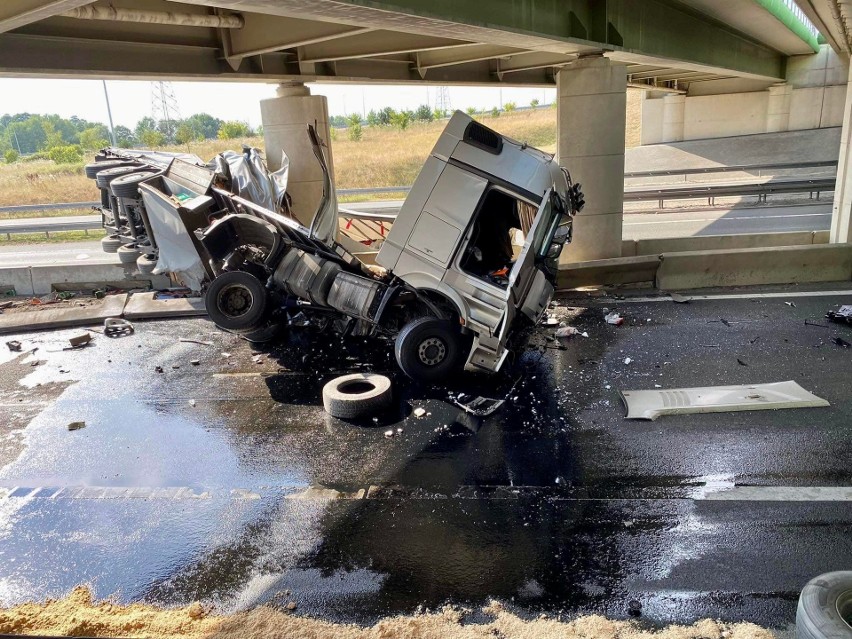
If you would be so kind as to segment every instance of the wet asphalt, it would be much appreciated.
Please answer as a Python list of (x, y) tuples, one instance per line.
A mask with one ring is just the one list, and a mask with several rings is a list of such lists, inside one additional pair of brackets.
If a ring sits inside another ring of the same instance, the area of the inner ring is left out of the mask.
[[(713, 500), (711, 495), (734, 486), (852, 487), (852, 350), (834, 343), (835, 336), (852, 343), (852, 327), (827, 324), (824, 311), (852, 300), (848, 294), (837, 296), (697, 301), (683, 304), (583, 297), (560, 300), (552, 313), (590, 335), (556, 340), (547, 326), (535, 333), (528, 350), (497, 377), (467, 375), (445, 387), (416, 386), (396, 372), (389, 343), (295, 333), (259, 350), (201, 319), (139, 322), (134, 336), (111, 339), (97, 334), (92, 346), (76, 351), (62, 350), (75, 329), (17, 336), (32, 353), (0, 355), (0, 604), (62, 595), (79, 582), (90, 583), (96, 595), (174, 605), (203, 600), (225, 611), (296, 601), (299, 614), (366, 623), (381, 616), (451, 603), (476, 606), (496, 597), (526, 615), (596, 612), (624, 619), (639, 601), (642, 620), (652, 625), (713, 617), (787, 629), (794, 620), (798, 590), (819, 573), (852, 568), (852, 501), (789, 498)], [(661, 417), (653, 422), (625, 420), (619, 390), (772, 382), (790, 379), (832, 403), (826, 408)], [(376, 420), (351, 423), (331, 418), (321, 408), (321, 386), (335, 375), (357, 371), (384, 372), (394, 378), (395, 406)], [(507, 399), (502, 409), (483, 420), (472, 419), (453, 403), (460, 393)], [(606, 325), (602, 316), (615, 308), (627, 319), (623, 326)], [(71, 421), (85, 421), (85, 429), (68, 431)]]

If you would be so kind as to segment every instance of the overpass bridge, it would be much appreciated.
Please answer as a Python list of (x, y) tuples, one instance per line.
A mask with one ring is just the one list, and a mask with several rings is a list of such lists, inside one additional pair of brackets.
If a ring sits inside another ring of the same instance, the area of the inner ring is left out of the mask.
[[(585, 188), (588, 205), (578, 220), (571, 261), (617, 257), (620, 253), (623, 209), (625, 94), (628, 85), (666, 96), (662, 118), (663, 135), (672, 140), (683, 139), (685, 96), (703, 91), (767, 91), (772, 131), (789, 126), (791, 72), (810, 72), (810, 61), (819, 57), (821, 41), (829, 43), (845, 75), (850, 49), (849, 3), (845, 0), (488, 0), (191, 0), (6, 0), (0, 7), (0, 76), (35, 77), (260, 81), (278, 83), (277, 96), (261, 102), (267, 156), (274, 169), (283, 148), (291, 158), (311, 157), (303, 134), (306, 121), (328, 127), (327, 104), (322, 96), (310, 95), (306, 82), (358, 82), (536, 86), (556, 86), (558, 98), (558, 156)], [(311, 163), (291, 163), (291, 187), (296, 215), (308, 216), (321, 192), (321, 176)], [(838, 194), (832, 238), (838, 243), (852, 240), (849, 219), (852, 197), (844, 156), (850, 146), (843, 144), (839, 160)], [(843, 137), (848, 139), (850, 126), (844, 122)]]

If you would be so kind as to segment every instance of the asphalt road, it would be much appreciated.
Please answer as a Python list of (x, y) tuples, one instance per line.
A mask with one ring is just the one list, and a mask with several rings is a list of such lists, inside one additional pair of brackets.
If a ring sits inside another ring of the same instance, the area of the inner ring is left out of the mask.
[[(697, 235), (713, 235), (810, 230), (826, 230), (830, 228), (831, 203), (812, 205), (743, 208), (654, 214), (626, 214), (624, 218), (624, 239), (642, 239), (666, 237), (681, 237)], [(103, 254), (98, 241), (23, 245), (6, 245), (0, 238), (0, 266), (30, 266), (70, 262), (93, 263), (117, 263), (116, 255)], [(394, 201), (351, 204), (342, 206), (364, 211), (393, 211), (401, 203)]]
[[(97, 335), (93, 346), (79, 351), (61, 351), (72, 330), (20, 336), (29, 357), (0, 352), (0, 489), (0, 604), (60, 595), (79, 582), (91, 583), (96, 595), (171, 604), (201, 600), (231, 611), (263, 602), (297, 601), (301, 614), (355, 621), (452, 602), (476, 606), (495, 596), (526, 614), (596, 612), (624, 618), (632, 598), (642, 603), (642, 620), (650, 625), (712, 617), (789, 629), (801, 585), (817, 574), (852, 566), (852, 437), (852, 402), (848, 386), (851, 351), (833, 343), (834, 336), (852, 341), (852, 327), (816, 327), (828, 307), (852, 302), (852, 294), (697, 301), (687, 304), (581, 298), (565, 301), (554, 313), (590, 334), (561, 344), (542, 329), (524, 356), (498, 378), (466, 377), (448, 387), (415, 386), (397, 375), (387, 343), (294, 337), (256, 352), (204, 320), (138, 322), (135, 335), (112, 340)], [(625, 421), (618, 390), (782, 381), (790, 379), (829, 401), (827, 408), (663, 417), (654, 422)], [(321, 408), (321, 386), (334, 375), (365, 370), (388, 372), (395, 381), (395, 407), (376, 422), (348, 423), (328, 417)], [(478, 424), (453, 405), (459, 392), (508, 398), (504, 408)], [(603, 322), (605, 308), (617, 308), (628, 320), (620, 328)], [(815, 501), (811, 487), (832, 488), (826, 501)], [(178, 341), (182, 337), (211, 341), (210, 346)], [(68, 431), (71, 421), (86, 421), (84, 430)]]

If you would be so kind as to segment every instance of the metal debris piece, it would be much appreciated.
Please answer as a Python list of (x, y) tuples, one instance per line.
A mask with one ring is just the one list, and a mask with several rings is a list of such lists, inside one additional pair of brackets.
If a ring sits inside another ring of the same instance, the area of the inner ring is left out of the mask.
[(70, 431), (74, 431), (87, 427), (85, 421), (75, 421), (68, 424), (66, 428)]
[(159, 373), (163, 373), (164, 372), (162, 366), (155, 366), (155, 372)]
[(132, 323), (122, 318), (106, 318), (104, 321), (104, 335), (111, 337), (115, 337), (125, 335), (129, 335), (135, 332), (135, 329)]
[(479, 417), (486, 417), (497, 411), (503, 404), (506, 400), (500, 400), (480, 396), (467, 401), (453, 400), (454, 404), (466, 412)]
[(737, 363), (742, 366), (748, 366), (748, 364), (741, 359), (739, 358), (737, 358)]
[(786, 381), (766, 384), (706, 387), (656, 390), (622, 391), (621, 396), (627, 410), (626, 419), (642, 419), (653, 420), (662, 415), (745, 411), (830, 406), (829, 402), (807, 391), (794, 381)]
[(843, 348), (848, 348), (852, 347), (851, 343), (839, 337), (835, 337), (833, 341), (837, 345)]
[(605, 321), (609, 324), (619, 326), (623, 324), (624, 318), (620, 316), (617, 312), (614, 311), (609, 313), (605, 317)]
[(69, 338), (69, 343), (72, 348), (79, 348), (87, 345), (91, 342), (92, 338), (91, 334), (85, 333)]
[(17, 340), (12, 340), (6, 342), (8, 349), (13, 352), (20, 352), (22, 348), (21, 342)]
[(843, 305), (836, 311), (830, 311), (826, 313), (826, 318), (836, 322), (852, 324), (852, 305)]
[(795, 302), (789, 301), (785, 301), (784, 303), (789, 306), (793, 308), (796, 308), (796, 306)]
[(179, 342), (189, 343), (193, 343), (208, 346), (212, 346), (214, 342), (208, 341), (200, 340), (189, 338), (180, 338)]
[(200, 360), (194, 359), (189, 361), (192, 366), (199, 366), (200, 364)]

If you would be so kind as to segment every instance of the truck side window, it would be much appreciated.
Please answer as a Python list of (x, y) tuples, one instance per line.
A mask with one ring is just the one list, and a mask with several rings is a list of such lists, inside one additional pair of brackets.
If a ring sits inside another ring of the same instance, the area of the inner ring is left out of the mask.
[(512, 241), (518, 231), (525, 234), (535, 215), (536, 209), (528, 210), (530, 205), (515, 198), (502, 191), (492, 188), (486, 194), (474, 219), (471, 238), (463, 254), (461, 264), (462, 270), (503, 288), (508, 285), (508, 274), (514, 258)]

